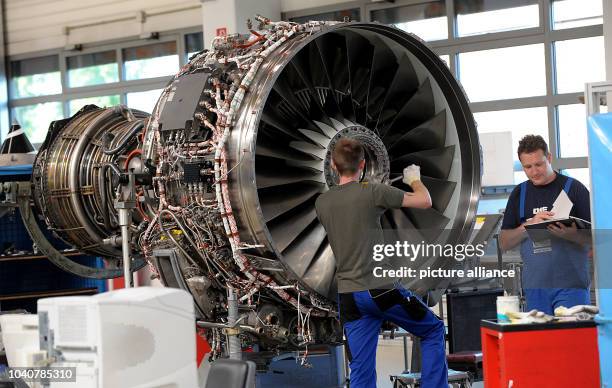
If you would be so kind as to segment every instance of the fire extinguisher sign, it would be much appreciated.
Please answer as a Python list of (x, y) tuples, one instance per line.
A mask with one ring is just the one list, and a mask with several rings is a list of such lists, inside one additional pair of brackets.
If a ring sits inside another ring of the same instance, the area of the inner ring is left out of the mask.
[(226, 27), (216, 28), (216, 36), (226, 36), (227, 34), (227, 29)]

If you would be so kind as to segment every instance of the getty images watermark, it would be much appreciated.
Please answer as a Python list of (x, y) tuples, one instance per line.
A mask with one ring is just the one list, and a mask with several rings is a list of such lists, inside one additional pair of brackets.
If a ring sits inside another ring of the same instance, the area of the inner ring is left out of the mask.
[(373, 273), (375, 278), (469, 278), (494, 277), (515, 277), (516, 273), (513, 269), (489, 269), (479, 266), (467, 270), (461, 269), (451, 269), (435, 267), (415, 268), (403, 264), (411, 264), (421, 258), (451, 258), (460, 262), (468, 258), (485, 256), (485, 244), (444, 244), (420, 242), (416, 244), (405, 241), (397, 241), (392, 244), (374, 244), (372, 259), (379, 264), (385, 259), (387, 266), (374, 266)]

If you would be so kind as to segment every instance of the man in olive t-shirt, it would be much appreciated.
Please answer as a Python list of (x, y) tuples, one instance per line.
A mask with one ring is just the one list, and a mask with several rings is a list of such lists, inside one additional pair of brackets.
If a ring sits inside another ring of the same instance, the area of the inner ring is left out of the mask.
[(385, 211), (390, 208), (401, 208), (405, 192), (397, 188), (388, 185), (364, 182), (351, 181), (344, 184), (330, 187), (329, 191), (319, 197), (316, 203), (316, 208), (318, 217), (328, 233), (328, 238), (336, 258), (342, 258), (336, 260), (338, 292), (345, 293), (387, 286), (391, 286), (393, 282), (383, 280), (376, 283), (372, 273), (375, 261), (371, 259), (374, 245), (385, 243), (380, 218)]
[(373, 268), (373, 246), (384, 242), (380, 218), (386, 209), (403, 207), (426, 208), (432, 207), (429, 192), (420, 180), (420, 168), (414, 165), (405, 168), (403, 182), (412, 188), (412, 194), (384, 184), (359, 182), (365, 165), (363, 146), (356, 140), (345, 138), (339, 140), (332, 153), (332, 167), (339, 173), (339, 184), (317, 198), (316, 207), (317, 216), (325, 229), (336, 261), (339, 313), (347, 341), (350, 366), (350, 384), (352, 388), (376, 388), (375, 360), (378, 337), (383, 321), (391, 321), (421, 339), (422, 359), (421, 387), (447, 388), (448, 382), (444, 336), (444, 324), (411, 292), (400, 286), (383, 286), (391, 282), (382, 280), (375, 282), (371, 272)]

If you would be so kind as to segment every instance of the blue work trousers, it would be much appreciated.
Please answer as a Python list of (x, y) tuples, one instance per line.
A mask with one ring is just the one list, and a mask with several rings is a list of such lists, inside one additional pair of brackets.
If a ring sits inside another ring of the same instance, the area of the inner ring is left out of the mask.
[(399, 287), (391, 290), (368, 290), (339, 295), (340, 314), (348, 344), (351, 388), (376, 388), (376, 372), (375, 367), (378, 338), (383, 321), (390, 321), (401, 327), (410, 333), (420, 338), (422, 355), (421, 388), (448, 388), (448, 372), (445, 348), (445, 330), (443, 322), (424, 305), (419, 298), (404, 288)]
[(548, 289), (524, 289), (526, 300), (526, 310), (529, 311), (533, 309), (544, 312), (549, 315), (554, 315), (554, 309), (561, 306), (569, 308), (578, 305), (590, 305), (590, 293), (589, 289), (575, 288), (550, 288)]

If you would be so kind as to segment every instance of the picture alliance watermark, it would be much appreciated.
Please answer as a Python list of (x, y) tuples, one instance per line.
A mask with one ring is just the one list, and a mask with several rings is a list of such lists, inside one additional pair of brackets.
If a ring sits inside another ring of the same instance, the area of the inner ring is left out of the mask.
[(391, 278), (395, 279), (402, 278), (414, 278), (418, 279), (435, 278), (512, 278), (516, 276), (516, 271), (513, 269), (490, 269), (480, 266), (468, 270), (456, 269), (433, 268), (429, 267), (421, 269), (417, 269), (406, 267), (402, 267), (395, 269), (388, 269), (376, 266), (373, 270), (373, 274), (375, 278)]

